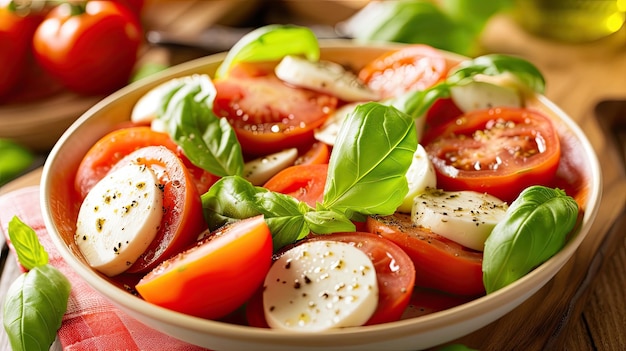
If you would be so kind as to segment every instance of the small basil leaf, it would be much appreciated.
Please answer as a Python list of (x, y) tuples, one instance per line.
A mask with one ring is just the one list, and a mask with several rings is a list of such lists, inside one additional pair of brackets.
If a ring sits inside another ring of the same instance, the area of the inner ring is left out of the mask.
[(358, 106), (343, 123), (339, 131), (336, 145), (331, 155), (326, 186), (324, 191), (323, 206), (344, 213), (349, 210), (363, 214), (379, 214), (384, 215), (394, 213), (408, 191), (408, 184), (405, 176), (417, 146), (417, 138), (413, 118), (394, 108), (373, 102), (369, 102)]
[(243, 219), (262, 214), (261, 210), (258, 206), (256, 197), (258, 193), (264, 191), (264, 188), (256, 187), (245, 179), (239, 176), (231, 176), (222, 178), (215, 182), (206, 193), (201, 196), (204, 216), (210, 230), (215, 230), (224, 225)]
[(501, 54), (487, 54), (471, 60), (467, 60), (462, 62), (448, 74), (447, 80), (448, 84), (455, 85), (463, 85), (472, 81), (475, 75), (480, 74), (491, 76), (496, 76), (507, 73), (511, 74), (517, 78), (522, 85), (537, 93), (543, 93), (545, 90), (545, 79), (539, 70), (530, 62), (518, 57)]
[(221, 177), (232, 175), (240, 175), (243, 171), (244, 160), (240, 145), (233, 129), (225, 119), (219, 118), (212, 111), (213, 101), (216, 94), (215, 88), (208, 75), (197, 75), (180, 85), (174, 85), (170, 93), (166, 93), (163, 100), (164, 106), (158, 110), (162, 111), (158, 118), (164, 120), (170, 137), (183, 149), (184, 153), (193, 164)]
[(515, 281), (557, 253), (565, 244), (567, 236), (576, 225), (579, 211), (577, 202), (560, 189), (553, 189), (542, 186), (533, 186), (524, 190), (510, 206), (504, 219), (496, 225), (485, 243), (484, 255), (482, 268), (483, 272), (483, 280), (487, 293), (493, 292)]
[(215, 79), (226, 76), (232, 66), (240, 62), (269, 61), (279, 60), (288, 55), (304, 55), (309, 61), (319, 61), (320, 51), (316, 35), (309, 28), (292, 25), (280, 25), (274, 24), (257, 28), (247, 34), (236, 43), (229, 51), (226, 57), (215, 73)]
[(415, 90), (393, 98), (386, 101), (386, 104), (392, 106), (416, 119), (422, 118), (435, 101), (440, 98), (445, 98), (450, 96), (449, 86), (445, 82), (441, 82), (423, 90)]
[(44, 248), (40, 243), (36, 233), (33, 229), (24, 223), (15, 215), (8, 224), (8, 233), (10, 241), (13, 246), (19, 261), (22, 266), (28, 270), (32, 269), (36, 267), (46, 265), (48, 262), (48, 255)]
[(322, 211), (319, 210), (315, 211), (311, 211), (304, 214), (304, 218), (308, 225), (311, 231), (317, 234), (328, 234), (338, 232), (353, 232), (356, 228), (353, 222), (342, 213), (336, 211), (328, 210)]
[(3, 323), (13, 350), (35, 351), (39, 350), (48, 351), (56, 336), (57, 331), (61, 325), (63, 316), (66, 311), (71, 286), (68, 280), (62, 273), (52, 266), (46, 264), (34, 268), (18, 277), (9, 288), (7, 292), (4, 309)]

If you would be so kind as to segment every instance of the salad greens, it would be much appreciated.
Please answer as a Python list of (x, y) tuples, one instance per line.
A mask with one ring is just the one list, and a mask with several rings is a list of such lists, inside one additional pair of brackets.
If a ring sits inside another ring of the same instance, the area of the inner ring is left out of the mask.
[(212, 109), (216, 91), (212, 81), (207, 75), (196, 75), (184, 80), (172, 81), (168, 91), (164, 93), (161, 103), (157, 111), (157, 118), (163, 121), (170, 136), (184, 151), (186, 155), (192, 163), (218, 176), (242, 175), (244, 163), (242, 151), (234, 130), (226, 120), (215, 115)]
[(483, 279), (487, 294), (491, 293), (517, 280), (551, 257), (563, 247), (567, 236), (577, 223), (579, 209), (576, 201), (559, 189), (553, 189), (542, 186), (533, 186), (524, 190), (510, 206), (504, 219), (495, 226), (485, 243), (483, 263)]
[(288, 55), (304, 55), (309, 61), (317, 61), (320, 55), (320, 51), (317, 38), (311, 29), (306, 27), (291, 25), (268, 25), (253, 30), (240, 39), (228, 52), (226, 57), (215, 73), (215, 79), (226, 76), (231, 67), (239, 62), (247, 62), (279, 60)]
[(371, 102), (359, 106), (348, 117), (341, 126), (338, 137), (340, 141), (332, 151), (327, 180), (323, 201), (314, 209), (290, 196), (270, 191), (264, 188), (254, 186), (240, 176), (224, 177), (214, 184), (202, 197), (204, 213), (210, 229), (216, 229), (223, 225), (256, 215), (263, 214), (272, 232), (275, 251), (302, 238), (312, 232), (323, 234), (345, 231), (355, 231), (355, 226), (351, 220), (363, 220), (366, 214), (391, 214), (398, 208), (408, 190), (406, 174), (417, 146), (417, 139), (413, 119), (393, 107)]
[(66, 277), (54, 267), (48, 264), (48, 254), (40, 243), (34, 230), (14, 216), (8, 226), (8, 235), (17, 255), (19, 263), (29, 271), (22, 274), (10, 287), (5, 298), (3, 322), (13, 351), (22, 350), (28, 351), (41, 350), (49, 350), (56, 337), (56, 333), (61, 325), (62, 318), (66, 310), (71, 286)]

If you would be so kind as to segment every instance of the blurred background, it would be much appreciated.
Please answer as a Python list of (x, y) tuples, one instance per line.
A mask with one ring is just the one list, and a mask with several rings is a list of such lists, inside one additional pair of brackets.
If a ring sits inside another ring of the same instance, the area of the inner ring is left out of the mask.
[[(84, 112), (107, 95), (129, 83), (166, 68), (192, 59), (227, 50), (242, 36), (253, 28), (272, 23), (292, 23), (311, 27), (320, 39), (345, 38), (361, 41), (386, 41), (429, 44), (438, 48), (469, 56), (495, 52), (519, 55), (536, 64), (546, 75), (549, 98), (558, 98), (571, 79), (563, 79), (584, 65), (611, 70), (602, 60), (621, 61), (626, 50), (626, 35), (624, 27), (626, 0), (432, 0), (367, 1), (363, 0), (127, 0), (98, 1), (100, 9), (80, 1), (8, 0), (0, 0), (0, 186), (43, 163), (48, 152), (65, 129)], [(61, 23), (72, 16), (78, 22), (64, 34), (55, 33), (54, 21)], [(623, 76), (613, 88), (607, 87), (608, 96), (626, 86)], [(580, 106), (562, 106), (575, 118)], [(117, 17), (117, 24), (105, 21), (107, 17)], [(83, 42), (98, 43), (96, 50)], [(121, 76), (111, 83), (106, 80), (116, 75)], [(587, 76), (592, 77), (598, 72), (590, 71)]]

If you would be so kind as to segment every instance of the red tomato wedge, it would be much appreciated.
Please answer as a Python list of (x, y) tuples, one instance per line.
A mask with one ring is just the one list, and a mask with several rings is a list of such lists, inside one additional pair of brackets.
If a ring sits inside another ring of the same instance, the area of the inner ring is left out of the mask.
[[(415, 280), (415, 269), (411, 260), (405, 252), (394, 243), (379, 236), (365, 232), (351, 232), (311, 236), (303, 241), (322, 240), (329, 240), (350, 243), (367, 254), (373, 262), (377, 276), (379, 291), (379, 299), (377, 308), (365, 325), (371, 325), (385, 323), (399, 320), (408, 305), (411, 298)], [(249, 325), (257, 327), (268, 327), (264, 317), (262, 297), (262, 290), (259, 290), (248, 303), (246, 313)]]
[(424, 228), (413, 226), (410, 215), (397, 213), (393, 215), (387, 216), (368, 217), (366, 224), (367, 230), (391, 241), (398, 245), (411, 259), (415, 265), (416, 275), (415, 285), (435, 289), (454, 294), (463, 295), (482, 295), (485, 291), (482, 278), (482, 253), (468, 249), (459, 244), (434, 233)]
[(187, 314), (209, 319), (219, 319), (232, 312), (245, 303), (262, 284), (272, 262), (272, 241), (269, 229), (261, 215), (237, 222), (212, 233), (190, 248), (168, 260), (148, 274), (136, 285), (136, 289), (145, 300), (163, 307)]
[(251, 155), (264, 155), (280, 151), (292, 147), (299, 147), (311, 144), (314, 140), (314, 129), (322, 125), (327, 118), (335, 109), (337, 105), (337, 98), (324, 94), (287, 85), (281, 81), (265, 65), (237, 64), (226, 78), (214, 81), (217, 92), (214, 104), (214, 111), (217, 116), (226, 118), (234, 128), (244, 153)]
[(301, 201), (305, 202), (315, 209), (317, 203), (323, 201), (323, 196), (328, 170), (328, 164), (305, 164), (299, 165), (291, 166), (281, 171), (268, 180), (263, 186), (272, 191), (290, 195)]
[(330, 157), (330, 147), (326, 144), (322, 142), (315, 142), (307, 149), (299, 155), (295, 162), (296, 165), (311, 164), (325, 164), (329, 163)]
[(189, 171), (198, 190), (201, 194), (207, 191), (211, 185), (217, 181), (218, 177), (192, 164), (184, 155), (182, 151), (167, 134), (154, 131), (148, 127), (129, 127), (113, 131), (103, 137), (93, 145), (82, 160), (77, 171), (75, 181), (75, 189), (83, 199), (92, 187), (107, 174), (114, 165), (127, 155), (138, 149), (148, 146), (163, 146), (176, 153)]
[(368, 64), (360, 70), (358, 77), (366, 83), (371, 89), (380, 94), (382, 98), (387, 98), (397, 96), (410, 91), (418, 90), (422, 90), (433, 85), (445, 76), (448, 68), (445, 59), (441, 53), (435, 49), (426, 45), (416, 44), (383, 54)]
[(488, 193), (510, 203), (528, 186), (550, 184), (555, 176), (559, 163), (561, 153), (559, 137), (551, 121), (544, 115), (532, 110), (502, 107), (484, 110), (473, 111), (445, 124), (427, 131), (422, 140), (423, 144), (436, 171), (438, 187), (447, 190), (471, 190)]
[(208, 226), (204, 220), (200, 196), (187, 169), (176, 155), (166, 147), (160, 146), (148, 146), (134, 151), (119, 161), (113, 169), (132, 163), (144, 165), (155, 172), (163, 188), (163, 215), (160, 227), (155, 238), (147, 249), (127, 271), (129, 273), (143, 273), (147, 272), (166, 259), (178, 253), (195, 241), (198, 236)]

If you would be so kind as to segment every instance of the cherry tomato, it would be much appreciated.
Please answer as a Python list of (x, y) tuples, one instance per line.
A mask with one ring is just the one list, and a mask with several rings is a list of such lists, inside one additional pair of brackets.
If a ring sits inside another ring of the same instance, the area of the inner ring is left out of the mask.
[(20, 8), (8, 4), (0, 8), (0, 96), (7, 94), (17, 89), (21, 82), (32, 58), (32, 53), (31, 48), (32, 38), (38, 26), (44, 18), (44, 12), (34, 12), (27, 8)]
[(63, 3), (52, 10), (34, 34), (33, 45), (35, 56), (41, 65), (68, 88), (78, 93), (90, 95), (95, 94), (107, 94), (127, 84), (137, 58), (138, 49), (142, 39), (142, 31), (139, 23), (129, 9), (119, 3), (108, 1), (88, 1), (85, 5)]
[(187, 169), (177, 155), (167, 148), (162, 146), (148, 146), (136, 150), (123, 158), (113, 167), (112, 171), (119, 167), (123, 167), (129, 163), (137, 163), (150, 168), (156, 174), (163, 189), (163, 215), (160, 227), (155, 238), (147, 249), (127, 271), (129, 273), (143, 273), (147, 272), (166, 259), (178, 253), (195, 241), (198, 236), (208, 226), (204, 220), (200, 196)]
[(482, 278), (482, 253), (468, 249), (459, 244), (445, 238), (424, 228), (413, 226), (410, 215), (397, 213), (393, 215), (369, 217), (366, 222), (366, 227), (368, 231), (381, 236), (395, 243), (406, 252), (415, 265), (416, 275), (415, 285), (435, 289), (454, 294), (463, 295), (482, 295), (485, 291)]
[(178, 147), (167, 134), (154, 131), (147, 127), (129, 127), (119, 129), (109, 133), (96, 142), (86, 154), (79, 165), (75, 179), (75, 188), (81, 198), (85, 197), (91, 188), (109, 172), (111, 168), (125, 156), (142, 147), (161, 145), (176, 153), (189, 171), (200, 194), (206, 192), (218, 177), (194, 165), (184, 156), (182, 149)]
[(214, 112), (221, 117), (225, 117), (234, 128), (244, 153), (252, 155), (261, 155), (273, 153), (292, 147), (299, 147), (311, 144), (314, 140), (314, 129), (322, 125), (337, 106), (337, 98), (324, 94), (287, 85), (278, 79), (266, 65), (238, 64), (232, 70), (228, 76), (223, 79), (215, 81), (215, 85), (217, 92), (214, 104)]
[(267, 189), (292, 196), (299, 200), (304, 202), (315, 208), (317, 203), (322, 201), (328, 170), (328, 164), (308, 164), (304, 165), (297, 165), (286, 168), (275, 175), (262, 186)]
[(445, 76), (448, 68), (445, 59), (441, 53), (435, 49), (429, 46), (420, 44), (415, 44), (396, 50), (388, 52), (380, 56), (368, 64), (360, 70), (358, 77), (362, 80), (373, 90), (379, 93), (383, 98), (387, 98), (400, 95), (409, 91), (418, 90), (422, 90), (433, 85)]
[(209, 319), (217, 319), (225, 316), (244, 304), (262, 284), (272, 263), (272, 240), (269, 228), (261, 215), (237, 222), (213, 233), (182, 253), (168, 260), (148, 274), (136, 285), (136, 289), (146, 301), (180, 312)]
[(422, 142), (436, 170), (438, 187), (448, 190), (471, 190), (488, 193), (510, 203), (527, 187), (536, 184), (550, 184), (556, 173), (561, 155), (559, 137), (551, 121), (545, 116), (533, 110), (503, 107), (470, 112), (453, 121), (439, 127), (427, 131), (423, 138)]

